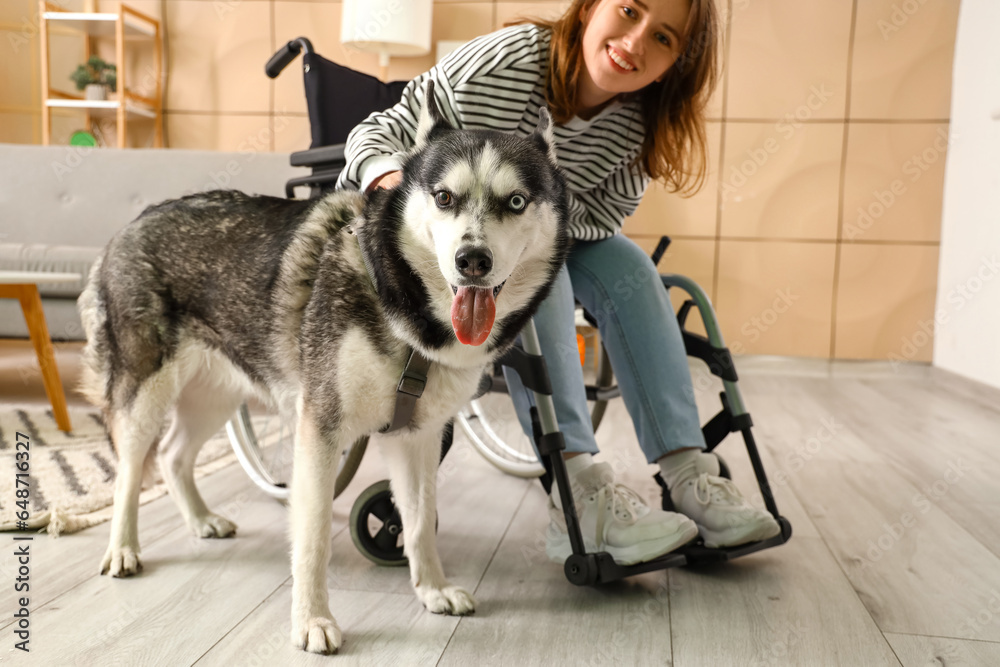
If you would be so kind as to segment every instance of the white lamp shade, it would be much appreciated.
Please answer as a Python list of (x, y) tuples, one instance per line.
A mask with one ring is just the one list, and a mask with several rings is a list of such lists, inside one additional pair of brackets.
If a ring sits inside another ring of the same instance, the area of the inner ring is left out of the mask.
[(431, 46), (431, 32), (432, 0), (344, 0), (342, 10), (341, 43), (362, 51), (377, 53), (383, 56), (397, 56), (408, 57), (429, 54)]

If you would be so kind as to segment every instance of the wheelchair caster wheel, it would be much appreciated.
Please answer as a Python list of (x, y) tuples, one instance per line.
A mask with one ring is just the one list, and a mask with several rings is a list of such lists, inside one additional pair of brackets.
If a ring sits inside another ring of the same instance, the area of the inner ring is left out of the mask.
[(393, 501), (388, 480), (383, 480), (370, 486), (359, 495), (352, 508), (349, 525), (353, 542), (360, 552), (367, 558), (378, 565), (389, 566), (399, 566), (407, 564), (402, 542), (402, 523)]
[(570, 582), (579, 586), (590, 585), (596, 582), (598, 578), (598, 570), (596, 558), (593, 554), (580, 555), (576, 554), (572, 554), (566, 560), (564, 564), (564, 571), (565, 575)]
[(404, 554), (402, 521), (394, 504), (389, 481), (383, 480), (370, 486), (359, 495), (352, 508), (349, 524), (352, 540), (362, 555), (378, 565), (387, 566), (403, 566), (409, 562)]

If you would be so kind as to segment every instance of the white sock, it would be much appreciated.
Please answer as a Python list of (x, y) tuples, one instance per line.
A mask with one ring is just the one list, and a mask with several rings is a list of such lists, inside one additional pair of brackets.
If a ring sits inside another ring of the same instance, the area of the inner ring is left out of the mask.
[(696, 474), (696, 463), (699, 457), (704, 451), (700, 449), (691, 449), (661, 457), (657, 462), (661, 470), (661, 475), (672, 493), (682, 483)]
[[(568, 475), (571, 487), (574, 479), (576, 475), (585, 470), (594, 464), (594, 458), (592, 454), (588, 453), (582, 453), (565, 460)], [(558, 486), (553, 479), (553, 483), (550, 495), (554, 504), (557, 508), (562, 509)]]
[(570, 458), (565, 461), (568, 474), (574, 476), (594, 464), (594, 458), (592, 454), (588, 453), (583, 453)]

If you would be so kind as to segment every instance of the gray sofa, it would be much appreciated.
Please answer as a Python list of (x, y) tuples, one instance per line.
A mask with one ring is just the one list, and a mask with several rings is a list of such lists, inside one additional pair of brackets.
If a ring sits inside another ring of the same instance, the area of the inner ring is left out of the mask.
[[(288, 153), (243, 152), (239, 153), (151, 149), (87, 149), (0, 144), (0, 270), (68, 271), (86, 276), (99, 251), (119, 229), (139, 215), (147, 206), (163, 200), (210, 189), (230, 188), (283, 198), (285, 181), (307, 172), (290, 166)], [(74, 303), (82, 288), (81, 283), (39, 286), (50, 334), (54, 340), (84, 340), (83, 332)], [(0, 299), (0, 338), (28, 338), (27, 329), (17, 300)]]

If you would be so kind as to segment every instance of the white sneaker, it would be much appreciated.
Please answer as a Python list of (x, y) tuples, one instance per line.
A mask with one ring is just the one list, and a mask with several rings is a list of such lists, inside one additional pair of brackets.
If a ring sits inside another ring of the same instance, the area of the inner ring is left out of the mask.
[(730, 547), (770, 538), (780, 533), (780, 527), (770, 513), (752, 506), (731, 480), (719, 477), (720, 468), (717, 456), (703, 453), (697, 457), (692, 475), (675, 486), (670, 493), (676, 509), (694, 520), (707, 547)]
[[(699, 529), (692, 520), (680, 514), (648, 507), (635, 491), (614, 481), (614, 473), (608, 463), (596, 463), (571, 478), (574, 505), (587, 552), (608, 552), (619, 565), (628, 565), (651, 560), (674, 550), (695, 538)], [(562, 563), (573, 553), (563, 511), (549, 497), (550, 523), (547, 534), (546, 552), (551, 560)]]

